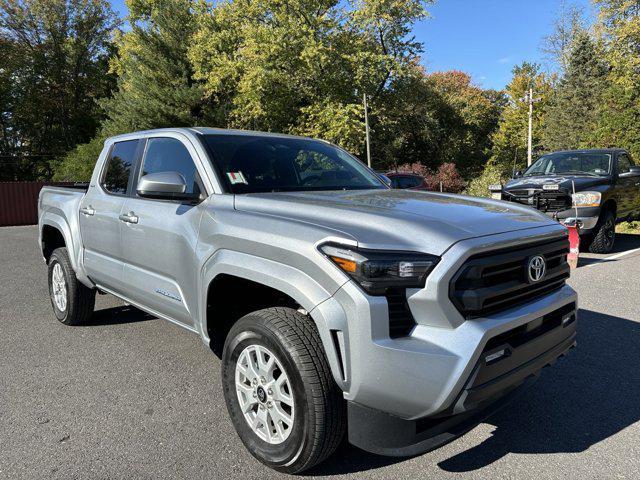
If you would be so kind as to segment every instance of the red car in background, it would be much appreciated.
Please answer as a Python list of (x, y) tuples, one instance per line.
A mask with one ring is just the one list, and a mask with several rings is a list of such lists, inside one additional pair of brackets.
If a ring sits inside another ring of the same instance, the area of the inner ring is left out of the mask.
[(429, 190), (425, 180), (421, 175), (413, 173), (399, 172), (389, 172), (385, 174), (391, 182), (391, 187), (395, 189), (427, 190)]

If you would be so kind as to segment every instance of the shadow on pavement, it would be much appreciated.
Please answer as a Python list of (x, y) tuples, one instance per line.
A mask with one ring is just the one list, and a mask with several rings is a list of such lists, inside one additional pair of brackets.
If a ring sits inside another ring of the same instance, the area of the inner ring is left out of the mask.
[(581, 452), (617, 433), (640, 420), (640, 371), (636, 362), (640, 355), (640, 323), (631, 320), (586, 310), (580, 310), (579, 319), (578, 347), (554, 367), (543, 372), (541, 377), (529, 392), (486, 422), (496, 427), (490, 438), (478, 445), (439, 463), (443, 470), (451, 472), (468, 472), (487, 466), (510, 453), (536, 454)]
[[(608, 256), (640, 248), (640, 235), (634, 234), (617, 234), (614, 247), (610, 253), (605, 255), (589, 256), (590, 257), (582, 256), (588, 252), (581, 252), (579, 259), (579, 267), (580, 267), (596, 263), (600, 263), (610, 261), (618, 261), (616, 260), (607, 260)], [(596, 254), (588, 254), (592, 255)]]
[(90, 320), (86, 325), (89, 327), (97, 326), (114, 325), (132, 323), (154, 320), (157, 318), (142, 311), (132, 306), (127, 305), (125, 306), (119, 306), (95, 311)]
[(633, 249), (640, 248), (640, 235), (636, 234), (622, 234), (618, 233), (615, 240), (614, 247), (611, 254), (620, 253)]
[[(469, 472), (483, 468), (511, 453), (537, 454), (581, 452), (615, 434), (640, 420), (640, 368), (636, 365), (640, 354), (640, 324), (631, 320), (586, 310), (579, 310), (578, 346), (551, 368), (543, 370), (540, 379), (526, 392), (484, 423), (496, 426), (491, 436), (480, 444), (440, 462), (438, 466), (447, 472)], [(381, 468), (407, 459), (383, 457), (367, 453), (344, 442), (335, 456), (307, 473), (319, 476), (352, 473)]]

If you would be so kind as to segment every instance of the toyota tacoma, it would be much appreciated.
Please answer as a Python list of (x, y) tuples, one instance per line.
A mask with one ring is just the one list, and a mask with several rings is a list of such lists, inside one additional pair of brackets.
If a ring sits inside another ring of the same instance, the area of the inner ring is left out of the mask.
[(109, 293), (136, 307), (197, 334), (221, 360), (222, 386), (228, 412), (242, 442), (258, 460), (282, 472), (301, 472), (328, 458), (346, 435), (351, 443), (376, 454), (406, 456), (428, 451), (464, 433), (531, 384), (545, 366), (552, 364), (576, 344), (577, 296), (567, 283), (568, 230), (539, 211), (514, 203), (447, 194), (389, 189), (378, 175), (342, 149), (325, 141), (284, 135), (203, 128), (183, 128), (137, 132), (107, 139), (89, 184), (83, 188), (44, 187), (39, 195), (39, 242), (48, 270), (49, 289), (54, 315), (63, 325), (90, 323), (96, 293)]

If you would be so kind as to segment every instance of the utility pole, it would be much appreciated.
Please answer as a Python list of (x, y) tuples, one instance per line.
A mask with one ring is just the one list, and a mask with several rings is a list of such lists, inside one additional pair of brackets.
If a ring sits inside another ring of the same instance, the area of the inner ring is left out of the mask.
[(533, 97), (533, 89), (530, 87), (528, 91), (522, 99), (522, 101), (527, 102), (529, 107), (528, 116), (528, 143), (527, 164), (529, 167), (532, 163), (532, 146), (533, 112), (533, 104), (540, 100)]
[(366, 93), (363, 94), (364, 112), (365, 120), (366, 142), (367, 164), (370, 169), (371, 167), (370, 141), (370, 135), (368, 117), (368, 111), (367, 98)]

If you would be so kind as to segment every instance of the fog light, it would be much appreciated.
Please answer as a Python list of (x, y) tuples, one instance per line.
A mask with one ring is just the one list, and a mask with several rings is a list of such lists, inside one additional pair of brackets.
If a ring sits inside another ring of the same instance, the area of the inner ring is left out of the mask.
[(507, 354), (507, 350), (506, 349), (502, 349), (498, 351), (497, 351), (486, 356), (485, 359), (486, 363), (490, 363), (491, 362), (499, 359), (503, 357)]

